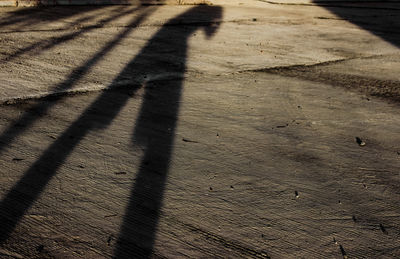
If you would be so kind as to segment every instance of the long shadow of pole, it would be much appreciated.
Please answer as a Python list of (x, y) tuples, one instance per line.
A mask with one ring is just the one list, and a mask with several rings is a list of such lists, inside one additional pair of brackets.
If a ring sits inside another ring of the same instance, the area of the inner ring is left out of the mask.
[(138, 7), (126, 13), (124, 11), (123, 14), (133, 13), (143, 9), (143, 13), (136, 17), (128, 24), (127, 28), (117, 35), (114, 39), (107, 43), (105, 47), (88, 60), (82, 65), (76, 68), (68, 75), (66, 80), (57, 85), (54, 86), (52, 90), (53, 94), (60, 93), (60, 94), (51, 97), (52, 102), (47, 102), (44, 100), (36, 104), (28, 110), (16, 121), (0, 134), (0, 152), (14, 140), (19, 135), (20, 135), (31, 125), (38, 119), (44, 115), (48, 110), (64, 97), (61, 93), (69, 90), (86, 74), (108, 53), (131, 32), (136, 28), (134, 27), (138, 25), (153, 11), (153, 8), (147, 7)]
[[(113, 11), (114, 14), (106, 18), (99, 21), (94, 25), (92, 25), (85, 27), (80, 30), (57, 37), (52, 38), (50, 42), (48, 39), (41, 40), (21, 49), (16, 50), (14, 53), (8, 55), (0, 61), (3, 62), (8, 62), (12, 60), (25, 53), (28, 53), (34, 50), (34, 54), (37, 55), (46, 50), (48, 50), (55, 46), (72, 40), (83, 34), (91, 31), (105, 25), (110, 22), (114, 20), (134, 12), (142, 7), (137, 7), (133, 9), (129, 8), (125, 11), (126, 7), (123, 9), (120, 6), (119, 9)], [(84, 20), (89, 20), (94, 17), (83, 17), (82, 20), (77, 22), (78, 24)]]
[(73, 17), (82, 14), (82, 13), (89, 14), (105, 7), (97, 4), (97, 6), (91, 6), (69, 7), (56, 7), (52, 6), (44, 7), (19, 8), (15, 11), (11, 12), (6, 16), (3, 16), (0, 20), (0, 28), (10, 25), (17, 26), (19, 27), (13, 29), (19, 30), (24, 27), (28, 25), (50, 22), (53, 22)]
[[(97, 128), (92, 119), (94, 115), (94, 107), (100, 110), (108, 111), (107, 107), (113, 104), (107, 103), (106, 94), (104, 97), (99, 99), (45, 151), (41, 157), (26, 171), (24, 175), (5, 196), (0, 204), (0, 244), (4, 242), (25, 213), (39, 196), (44, 188), (73, 149), (90, 130)], [(107, 46), (84, 65), (76, 69), (68, 80), (57, 86), (55, 90), (65, 90), (73, 86), (78, 80), (85, 73), (108, 52), (140, 23), (146, 17), (155, 9), (146, 6), (146, 10), (132, 21), (127, 28), (112, 41)], [(56, 97), (52, 103), (44, 102), (39, 103), (33, 107), (30, 111), (25, 113), (20, 119), (6, 130), (0, 137), (0, 151), (39, 117), (46, 113), (61, 97)], [(99, 123), (106, 125), (111, 121), (115, 114), (108, 117)], [(109, 111), (117, 112), (112, 106)]]
[[(145, 74), (175, 73), (179, 79), (166, 82), (159, 81), (146, 85), (143, 103), (135, 127), (132, 140), (134, 145), (141, 145), (145, 151), (130, 196), (130, 200), (126, 209), (114, 253), (114, 258), (147, 258), (152, 255), (156, 230), (158, 222), (172, 151), (182, 88), (182, 81), (186, 68), (188, 41), (191, 34), (200, 28), (204, 28), (208, 39), (216, 32), (218, 22), (222, 15), (222, 8), (217, 6), (198, 6), (171, 20), (152, 38), (143, 50), (129, 65), (125, 73), (134, 73), (141, 70)], [(183, 23), (188, 25), (175, 26)], [(166, 56), (160, 59), (162, 55)]]

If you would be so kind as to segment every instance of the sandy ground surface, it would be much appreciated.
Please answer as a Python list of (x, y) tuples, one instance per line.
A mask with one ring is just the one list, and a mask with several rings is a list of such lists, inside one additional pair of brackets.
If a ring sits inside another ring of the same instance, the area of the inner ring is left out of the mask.
[(244, 1), (212, 1), (213, 5), (55, 7), (38, 9), (0, 8), (0, 153), (0, 225), (1, 258), (326, 258), (400, 258), (400, 106), (400, 5), (393, 1), (385, 4), (368, 1), (356, 1), (346, 4), (342, 1)]

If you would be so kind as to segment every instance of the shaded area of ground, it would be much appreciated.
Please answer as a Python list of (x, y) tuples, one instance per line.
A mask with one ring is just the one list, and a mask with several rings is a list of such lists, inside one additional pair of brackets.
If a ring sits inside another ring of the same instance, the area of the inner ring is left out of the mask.
[(339, 2), (339, 5), (335, 5), (335, 2), (323, 1), (314, 0), (314, 3), (322, 6), (334, 14), (338, 16), (338, 18), (348, 21), (376, 35), (398, 47), (400, 47), (400, 37), (399, 33), (400, 29), (400, 18), (399, 14), (400, 8), (400, 3), (397, 1), (363, 1)]
[(365, 27), (357, 20), (330, 19), (340, 14), (333, 10), (308, 4), (295, 6), (246, 1), (243, 5), (162, 7), (146, 6), (84, 8), (70, 12), (70, 8), (20, 10), (2, 12), (0, 40), (5, 45), (1, 52), (2, 100), (0, 148), (2, 165), (0, 255), (5, 257), (54, 258), (210, 257), (263, 258), (300, 257), (311, 258), (378, 257), (395, 258), (399, 256), (399, 159), (399, 84), (397, 35), (377, 34), (378, 28)]

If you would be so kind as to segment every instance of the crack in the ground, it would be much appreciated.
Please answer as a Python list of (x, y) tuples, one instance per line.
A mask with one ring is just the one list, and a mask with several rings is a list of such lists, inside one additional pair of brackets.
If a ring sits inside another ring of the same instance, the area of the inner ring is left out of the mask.
[[(117, 82), (110, 86), (106, 86), (95, 88), (89, 89), (85, 88), (73, 89), (65, 91), (53, 92), (48, 92), (40, 93), (35, 95), (31, 95), (12, 97), (7, 97), (0, 100), (0, 105), (16, 105), (25, 103), (30, 101), (39, 100), (45, 100), (47, 101), (58, 100), (61, 98), (87, 94), (92, 93), (104, 91), (118, 91), (124, 88), (139, 84), (139, 81), (132, 80), (128, 82)], [(151, 82), (162, 81), (181, 80), (182, 76), (172, 76), (170, 77), (156, 77), (153, 79), (145, 81), (148, 83)]]

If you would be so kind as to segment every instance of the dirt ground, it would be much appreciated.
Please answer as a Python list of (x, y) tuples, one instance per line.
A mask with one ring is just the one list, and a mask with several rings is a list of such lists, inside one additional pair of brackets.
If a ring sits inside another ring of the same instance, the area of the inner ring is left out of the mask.
[(369, 258), (400, 258), (400, 253), (400, 60), (400, 5), (394, 2), (376, 5), (372, 2), (356, 1), (346, 4), (342, 1), (244, 1), (213, 1), (211, 5), (169, 6), (113, 6), (25, 8), (0, 8), (0, 164), (0, 258)]

